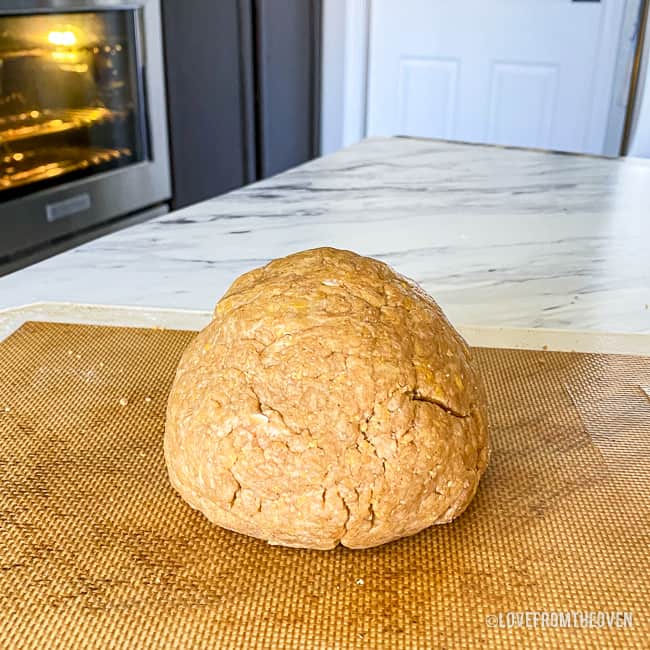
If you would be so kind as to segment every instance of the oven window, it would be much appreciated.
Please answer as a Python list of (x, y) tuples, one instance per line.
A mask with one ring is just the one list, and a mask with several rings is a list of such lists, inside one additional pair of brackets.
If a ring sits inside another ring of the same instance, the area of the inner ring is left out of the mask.
[(109, 10), (109, 11), (0, 16), (0, 201), (10, 200), (37, 190), (135, 163), (147, 159), (147, 139), (139, 49), (138, 10)]

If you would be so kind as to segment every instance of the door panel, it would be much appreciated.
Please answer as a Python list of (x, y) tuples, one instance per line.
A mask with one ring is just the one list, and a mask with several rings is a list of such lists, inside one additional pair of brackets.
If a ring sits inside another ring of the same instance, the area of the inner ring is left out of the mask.
[(553, 112), (556, 101), (557, 66), (526, 63), (506, 63), (500, 62), (492, 64), (487, 140), (491, 142), (502, 142), (518, 146), (550, 147)]
[(574, 151), (602, 152), (615, 65), (625, 1), (575, 2), (568, 0), (400, 0), (374, 0), (370, 3), (368, 64), (367, 135), (403, 134)]
[(401, 60), (399, 82), (399, 118), (400, 132), (406, 135), (414, 135), (451, 138), (453, 133), (455, 120), (458, 70), (459, 62), (455, 60), (409, 58)]

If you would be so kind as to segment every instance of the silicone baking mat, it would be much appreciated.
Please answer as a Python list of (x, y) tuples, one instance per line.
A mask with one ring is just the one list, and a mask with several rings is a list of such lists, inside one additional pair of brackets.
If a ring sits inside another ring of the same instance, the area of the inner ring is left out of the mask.
[(281, 548), (214, 527), (176, 495), (167, 481), (162, 445), (166, 398), (179, 357), (193, 332), (39, 323), (27, 323), (0, 345), (0, 648), (50, 647), (319, 648), (647, 648), (650, 636), (650, 358), (476, 348), (488, 388), (493, 449), (490, 466), (469, 509), (454, 523), (429, 529), (413, 537), (370, 550), (311, 551)]

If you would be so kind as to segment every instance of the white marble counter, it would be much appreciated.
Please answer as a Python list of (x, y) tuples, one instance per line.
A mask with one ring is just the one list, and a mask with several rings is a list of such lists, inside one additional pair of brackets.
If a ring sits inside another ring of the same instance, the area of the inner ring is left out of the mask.
[(455, 324), (650, 333), (650, 162), (635, 159), (617, 160), (411, 139), (372, 139), (249, 187), (110, 235), (0, 279), (0, 309), (46, 301), (183, 309), (209, 310), (236, 276), (273, 258), (306, 248), (325, 245), (347, 248), (382, 259), (416, 280), (437, 299)]

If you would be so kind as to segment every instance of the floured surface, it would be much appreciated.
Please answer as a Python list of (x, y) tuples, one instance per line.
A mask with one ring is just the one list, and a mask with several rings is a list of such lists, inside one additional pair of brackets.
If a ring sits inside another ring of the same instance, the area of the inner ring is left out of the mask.
[[(645, 647), (649, 632), (650, 402), (641, 387), (650, 386), (650, 360), (637, 357), (484, 349), (475, 349), (487, 383), (493, 445), (491, 464), (468, 511), (452, 524), (431, 528), (413, 537), (367, 551), (308, 551), (279, 548), (218, 528), (183, 503), (168, 484), (161, 445), (166, 398), (180, 354), (194, 334), (190, 332), (28, 323), (0, 345), (0, 609), (5, 617), (0, 632), (0, 647), (44, 647), (61, 638), (62, 645), (208, 647), (356, 648), (469, 647), (517, 648), (526, 643), (548, 648)], [(633, 629), (506, 630), (487, 628), (485, 615), (519, 610), (613, 610), (633, 612)]]

